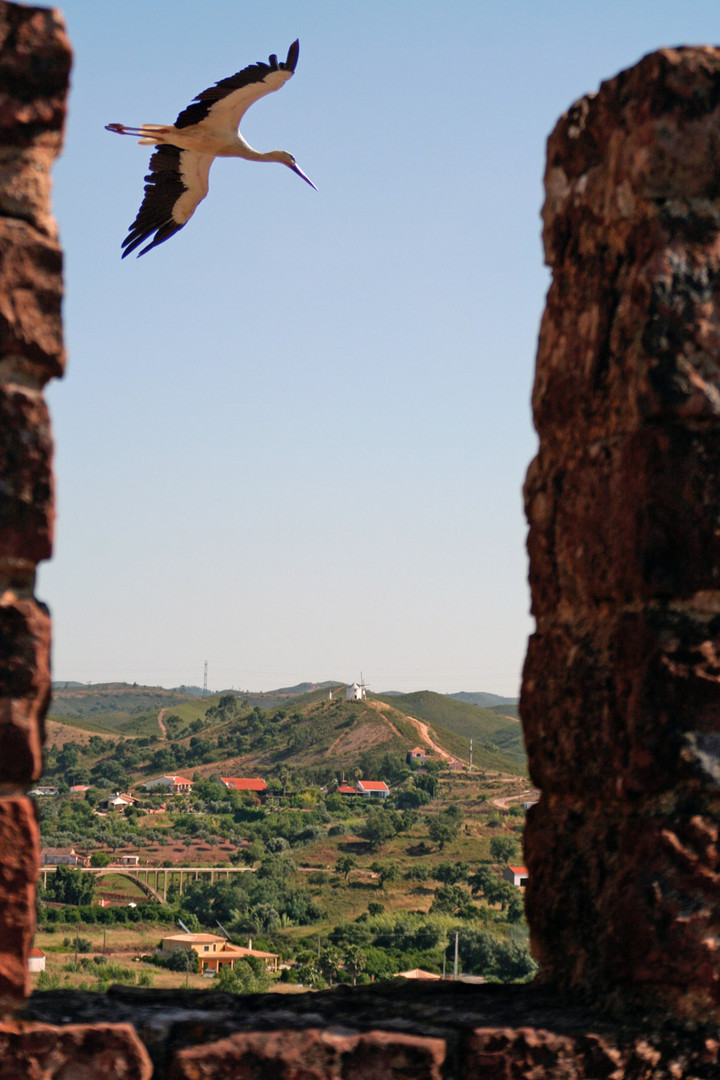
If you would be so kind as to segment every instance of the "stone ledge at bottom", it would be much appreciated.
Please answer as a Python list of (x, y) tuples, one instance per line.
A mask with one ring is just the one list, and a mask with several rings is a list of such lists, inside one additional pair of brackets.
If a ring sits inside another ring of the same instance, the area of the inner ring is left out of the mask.
[[(33, 1023), (16, 1025), (26, 1031), (52, 1024), (61, 1042), (65, 1032), (87, 1032), (87, 1043), (75, 1043), (73, 1071), (37, 1072), (45, 1080), (88, 1080), (92, 1076), (172, 1080), (363, 1080), (627, 1080), (720, 1080), (720, 1028), (712, 1025), (681, 1025), (658, 1013), (626, 1009), (620, 1019), (558, 999), (542, 986), (384, 983), (355, 988), (341, 987), (319, 993), (236, 996), (207, 991), (155, 991), (112, 986), (107, 994), (65, 991), (38, 992), (26, 1002), (22, 1015)], [(135, 1033), (152, 1063), (152, 1072), (95, 1071), (87, 1050), (99, 1030)], [(37, 1075), (29, 1070), (6, 1073), (0, 1057), (0, 1080)]]
[(71, 1024), (61, 1027), (35, 1023), (0, 1023), (0, 1080), (94, 1080), (149, 1080), (153, 1075), (153, 1067), (146, 1049), (131, 1026), (126, 1024), (102, 1024), (83, 1025)]

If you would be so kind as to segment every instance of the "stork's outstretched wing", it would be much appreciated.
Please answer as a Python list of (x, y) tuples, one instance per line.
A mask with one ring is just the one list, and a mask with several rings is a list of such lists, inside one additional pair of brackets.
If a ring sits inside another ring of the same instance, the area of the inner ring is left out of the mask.
[(153, 239), (137, 254), (142, 255), (155, 246), (165, 241), (184, 226), (208, 191), (209, 172), (214, 156), (178, 148), (172, 145), (160, 145), (150, 159), (150, 172), (145, 178), (145, 193), (142, 204), (123, 244), (123, 258), (155, 234)]
[(174, 125), (178, 128), (187, 127), (209, 119), (209, 126), (216, 130), (229, 129), (236, 132), (241, 119), (247, 109), (260, 98), (279, 89), (293, 75), (298, 61), (299, 42), (297, 39), (290, 47), (285, 62), (279, 62), (276, 55), (271, 55), (267, 64), (260, 62), (249, 66), (198, 94), (192, 103), (178, 115)]

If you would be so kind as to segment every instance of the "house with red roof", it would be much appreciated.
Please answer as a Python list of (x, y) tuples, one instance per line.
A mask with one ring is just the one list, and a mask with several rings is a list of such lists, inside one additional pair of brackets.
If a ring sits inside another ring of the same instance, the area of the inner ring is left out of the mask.
[(233, 778), (221, 778), (222, 783), (228, 788), (232, 790), (253, 795), (264, 801), (267, 796), (267, 784), (263, 779), (255, 777)]
[(516, 866), (508, 865), (503, 869), (502, 874), (503, 879), (520, 888), (524, 888), (527, 884), (528, 878), (528, 871), (526, 867), (522, 866)]
[(357, 793), (363, 796), (373, 798), (384, 799), (389, 797), (390, 793), (389, 789), (383, 781), (357, 780), (356, 785), (356, 789)]
[(351, 785), (346, 783), (341, 783), (336, 790), (336, 793), (341, 795), (348, 796), (355, 796), (357, 792), (355, 787)]

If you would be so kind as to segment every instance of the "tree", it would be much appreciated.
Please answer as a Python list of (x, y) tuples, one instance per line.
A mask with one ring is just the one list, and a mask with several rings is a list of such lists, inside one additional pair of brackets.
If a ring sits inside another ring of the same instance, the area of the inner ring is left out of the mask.
[(380, 888), (385, 890), (386, 885), (395, 883), (401, 879), (402, 875), (400, 870), (396, 863), (391, 861), (374, 862), (371, 867), (374, 872), (378, 873), (380, 881)]
[(357, 977), (365, 968), (367, 961), (366, 953), (358, 946), (354, 944), (347, 944), (342, 951), (343, 961), (345, 969), (352, 977), (352, 983), (355, 987)]
[(439, 864), (435, 870), (434, 877), (439, 881), (445, 884), (454, 884), (467, 881), (469, 870), (469, 864), (462, 862), (450, 862)]
[(76, 906), (91, 905), (96, 883), (92, 875), (83, 873), (82, 870), (59, 864), (52, 878), (48, 883), (48, 893), (52, 895), (57, 902), (70, 906)]
[(173, 951), (166, 961), (166, 967), (170, 970), (178, 972), (188, 972), (193, 973), (198, 971), (199, 967), (199, 959), (197, 954), (194, 950), (187, 947), (182, 947)]
[(337, 979), (338, 974), (343, 962), (343, 954), (340, 949), (333, 945), (327, 945), (321, 951), (318, 960), (321, 974), (331, 986)]
[(335, 866), (336, 871), (344, 876), (346, 883), (350, 873), (357, 865), (357, 860), (355, 856), (351, 854), (342, 854), (337, 858)]
[(517, 854), (517, 842), (513, 837), (509, 836), (498, 835), (491, 838), (490, 845), (490, 851), (492, 858), (499, 862), (506, 863)]
[(368, 841), (373, 849), (381, 847), (384, 842), (396, 835), (397, 831), (395, 820), (387, 812), (381, 809), (372, 809), (369, 813), (364, 826), (360, 829), (360, 834)]
[(430, 838), (433, 842), (437, 843), (441, 851), (444, 850), (445, 845), (452, 842), (457, 838), (460, 828), (460, 821), (446, 812), (442, 814), (434, 816), (430, 819), (428, 826), (428, 831)]
[(92, 853), (90, 860), (91, 866), (100, 868), (108, 866), (111, 861), (110, 855), (104, 851), (97, 851)]

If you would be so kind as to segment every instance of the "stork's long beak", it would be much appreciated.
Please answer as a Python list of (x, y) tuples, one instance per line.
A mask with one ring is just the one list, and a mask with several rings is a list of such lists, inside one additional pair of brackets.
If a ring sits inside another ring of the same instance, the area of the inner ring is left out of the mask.
[(314, 190), (318, 190), (316, 187), (304, 172), (296, 164), (288, 166), (292, 169), (291, 170), (293, 171), (311, 186)]

